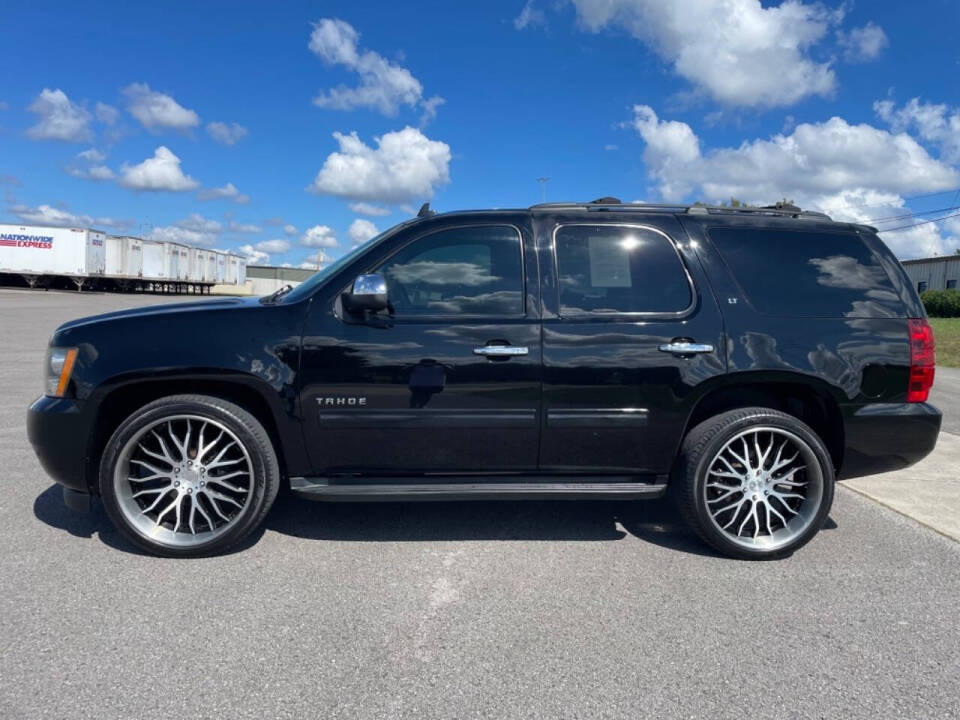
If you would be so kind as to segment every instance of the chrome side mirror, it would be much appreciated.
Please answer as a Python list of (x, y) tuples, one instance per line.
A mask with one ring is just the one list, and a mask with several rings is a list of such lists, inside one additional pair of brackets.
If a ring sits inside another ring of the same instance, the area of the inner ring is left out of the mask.
[(346, 309), (351, 312), (360, 313), (365, 311), (378, 312), (388, 308), (387, 288), (385, 278), (379, 273), (359, 275), (353, 283), (352, 290), (343, 293), (343, 299)]

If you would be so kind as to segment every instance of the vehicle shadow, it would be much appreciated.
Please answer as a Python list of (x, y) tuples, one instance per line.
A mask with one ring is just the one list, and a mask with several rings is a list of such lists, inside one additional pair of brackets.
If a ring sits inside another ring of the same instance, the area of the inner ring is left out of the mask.
[[(630, 535), (655, 545), (689, 554), (711, 557), (721, 557), (687, 528), (675, 506), (669, 499), (637, 501), (512, 501), (343, 503), (306, 501), (287, 493), (281, 493), (264, 524), (230, 552), (240, 552), (256, 544), (267, 530), (296, 537), (320, 541), (379, 542), (433, 542), (456, 541), (619, 541)], [(146, 554), (124, 538), (114, 527), (98, 501), (88, 513), (73, 512), (63, 504), (60, 486), (53, 484), (36, 497), (33, 508), (35, 516), (42, 522), (80, 538), (96, 538), (114, 549), (135, 554)], [(836, 529), (836, 523), (829, 517), (823, 529)]]
[[(78, 512), (70, 509), (63, 503), (61, 486), (53, 484), (36, 497), (33, 507), (35, 517), (49, 526), (62, 530), (75, 537), (87, 539), (97, 538), (106, 545), (117, 550), (133, 554), (146, 556), (150, 555), (126, 539), (115, 527), (98, 499), (94, 500), (90, 512)], [(266, 529), (262, 526), (257, 529), (240, 544), (221, 554), (229, 555), (243, 550), (255, 544)]]
[(280, 497), (266, 520), (267, 530), (308, 539), (371, 542), (465, 541), (476, 540), (617, 541), (631, 535), (650, 543), (693, 554), (713, 556), (717, 554), (686, 528), (673, 503), (666, 499), (638, 501), (513, 501), (343, 503), (305, 501), (288, 494)]
[(70, 509), (63, 502), (61, 485), (53, 484), (37, 496), (33, 505), (34, 516), (49, 526), (65, 531), (74, 537), (90, 539), (97, 537), (105, 544), (116, 549), (135, 554), (146, 554), (123, 537), (112, 524), (99, 502), (95, 502), (90, 512), (77, 512)]

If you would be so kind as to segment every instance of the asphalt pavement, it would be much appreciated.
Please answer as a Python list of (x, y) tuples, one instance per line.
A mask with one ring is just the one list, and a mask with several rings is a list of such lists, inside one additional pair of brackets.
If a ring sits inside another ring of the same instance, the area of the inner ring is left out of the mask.
[(323, 504), (280, 498), (262, 531), (229, 556), (193, 561), (163, 560), (140, 554), (114, 531), (101, 508), (85, 515), (69, 512), (27, 445), (24, 409), (40, 391), (43, 348), (57, 323), (76, 316), (166, 299), (161, 298), (0, 290), (0, 466), (4, 483), (0, 504), (0, 718), (230, 717), (417, 718), (745, 718), (952, 718), (959, 717), (960, 545), (847, 489), (840, 489), (826, 529), (796, 556), (773, 562), (740, 562), (718, 557), (683, 528), (669, 503), (568, 502)]

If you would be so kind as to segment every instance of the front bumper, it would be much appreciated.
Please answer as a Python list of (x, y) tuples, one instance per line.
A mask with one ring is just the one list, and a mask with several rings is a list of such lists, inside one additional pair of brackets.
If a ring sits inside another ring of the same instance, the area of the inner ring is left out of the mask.
[(27, 412), (27, 432), (29, 440), (42, 466), (51, 478), (66, 488), (83, 493), (91, 492), (88, 477), (87, 442), (89, 437), (87, 423), (80, 404), (71, 399), (42, 396), (31, 404)]
[(838, 479), (847, 479), (905, 468), (924, 458), (934, 449), (940, 430), (942, 415), (938, 409), (928, 403), (879, 403), (861, 406), (844, 416), (845, 448)]

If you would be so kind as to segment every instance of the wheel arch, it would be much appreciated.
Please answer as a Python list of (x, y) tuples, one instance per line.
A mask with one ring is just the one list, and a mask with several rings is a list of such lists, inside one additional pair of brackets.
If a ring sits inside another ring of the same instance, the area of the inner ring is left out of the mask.
[(791, 415), (809, 425), (820, 437), (829, 451), (835, 470), (839, 472), (843, 459), (845, 442), (843, 417), (835, 394), (827, 383), (798, 373), (780, 372), (748, 373), (725, 375), (721, 382), (703, 393), (694, 406), (685, 426), (682, 437), (704, 420), (723, 412), (745, 407), (768, 407)]
[(100, 459), (107, 442), (119, 425), (136, 410), (160, 398), (184, 394), (195, 394), (211, 396), (234, 403), (248, 411), (262, 423), (274, 446), (282, 478), (288, 478), (287, 467), (290, 439), (280, 428), (284, 420), (278, 416), (278, 409), (271, 404), (266, 391), (258, 387), (256, 378), (234, 378), (176, 377), (148, 378), (144, 377), (114, 385), (97, 402), (88, 440), (87, 459), (87, 480), (92, 492), (96, 490)]

